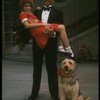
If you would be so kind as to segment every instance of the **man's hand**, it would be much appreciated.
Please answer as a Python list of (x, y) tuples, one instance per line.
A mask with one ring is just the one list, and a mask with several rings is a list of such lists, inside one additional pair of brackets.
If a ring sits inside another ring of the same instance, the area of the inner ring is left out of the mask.
[(44, 30), (42, 31), (46, 34), (49, 34), (50, 36), (53, 35), (54, 31), (53, 27), (49, 25), (46, 25)]

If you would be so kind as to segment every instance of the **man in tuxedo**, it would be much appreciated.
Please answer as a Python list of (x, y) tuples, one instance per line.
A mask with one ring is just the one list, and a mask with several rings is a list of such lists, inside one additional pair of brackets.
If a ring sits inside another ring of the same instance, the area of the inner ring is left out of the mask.
[[(43, 58), (45, 57), (46, 68), (48, 76), (48, 83), (50, 94), (53, 99), (54, 100), (59, 100), (59, 96), (58, 93), (59, 95), (58, 87), (58, 83), (57, 66), (57, 58), (58, 42), (58, 38), (59, 34), (57, 34), (54, 32), (52, 36), (50, 36), (49, 40), (45, 48), (43, 49), (39, 48), (39, 47), (34, 39), (33, 40), (33, 82), (32, 91), (31, 95), (28, 100), (36, 100), (34, 99), (38, 96), (40, 87), (41, 79), (42, 70), (42, 66)], [(36, 10), (34, 13), (39, 19), (45, 23), (56, 23), (63, 24), (63, 15), (62, 11), (61, 11), (57, 9), (53, 6), (53, 0), (43, 0), (44, 2), (44, 6), (40, 9)]]

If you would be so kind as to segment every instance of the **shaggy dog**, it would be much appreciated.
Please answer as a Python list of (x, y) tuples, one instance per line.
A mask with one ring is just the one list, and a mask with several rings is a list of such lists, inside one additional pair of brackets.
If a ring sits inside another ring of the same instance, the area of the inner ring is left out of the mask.
[(80, 87), (78, 79), (75, 78), (76, 68), (77, 70), (76, 66), (76, 62), (74, 60), (70, 59), (64, 59), (61, 63), (60, 68), (59, 66), (58, 74), (61, 78), (60, 82), (59, 86), (60, 84), (60, 100), (91, 100), (89, 96), (88, 96), (84, 98), (83, 97), (80, 93)]

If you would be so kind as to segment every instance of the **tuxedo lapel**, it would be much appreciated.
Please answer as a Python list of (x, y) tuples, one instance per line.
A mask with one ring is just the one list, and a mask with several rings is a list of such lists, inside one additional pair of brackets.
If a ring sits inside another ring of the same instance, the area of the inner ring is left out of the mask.
[[(55, 21), (54, 18), (55, 20), (56, 12), (54, 7), (52, 7), (49, 15), (48, 22), (49, 23), (51, 23)], [(42, 9), (38, 11), (37, 10), (36, 15), (40, 21), (42, 18), (42, 13), (43, 9)]]
[(53, 10), (55, 10), (52, 6), (52, 8), (49, 15), (48, 22), (52, 22), (53, 20), (52, 19), (55, 15), (55, 11)]
[(41, 20), (42, 19), (41, 16), (42, 18), (42, 13), (43, 9), (42, 9), (38, 11), (37, 14), (38, 19)]

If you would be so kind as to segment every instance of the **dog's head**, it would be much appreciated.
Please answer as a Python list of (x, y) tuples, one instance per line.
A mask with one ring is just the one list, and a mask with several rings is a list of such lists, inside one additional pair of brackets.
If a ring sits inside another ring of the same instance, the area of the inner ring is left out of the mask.
[(74, 73), (76, 69), (76, 62), (74, 60), (70, 59), (64, 59), (61, 63), (60, 67), (59, 68), (60, 72), (60, 76), (69, 76), (73, 74), (74, 74)]

